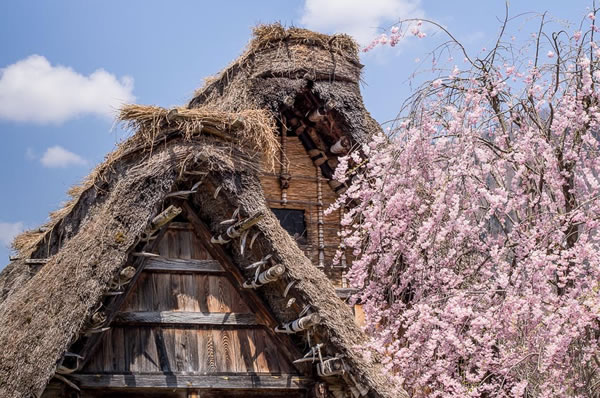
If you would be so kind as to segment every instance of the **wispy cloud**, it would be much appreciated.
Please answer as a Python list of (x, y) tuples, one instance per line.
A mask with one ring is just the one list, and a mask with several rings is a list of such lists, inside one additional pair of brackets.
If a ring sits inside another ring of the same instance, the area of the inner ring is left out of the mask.
[(80, 156), (74, 153), (69, 151), (62, 147), (57, 145), (48, 148), (42, 156), (40, 162), (46, 167), (53, 168), (57, 168), (59, 167), (64, 168), (70, 166), (82, 166), (87, 164), (86, 160)]
[(25, 154), (25, 158), (28, 160), (33, 160), (37, 159), (37, 156), (33, 148), (29, 147), (26, 150)]
[(304, 11), (300, 21), (308, 28), (325, 32), (346, 33), (351, 35), (362, 45), (368, 44), (378, 33), (378, 28), (385, 24), (407, 18), (423, 18), (425, 13), (421, 7), (421, 0), (329, 0), (325, 1), (317, 0), (305, 0)]
[(88, 76), (83, 75), (66, 66), (52, 65), (45, 57), (38, 55), (33, 55), (0, 69), (0, 119), (22, 122), (31, 122), (40, 124), (51, 123), (60, 123), (77, 116), (89, 114), (112, 117), (116, 109), (126, 102), (133, 102), (135, 98), (132, 93), (133, 87), (133, 81), (132, 77), (125, 76), (119, 79), (114, 75), (102, 69), (98, 69)]
[(10, 246), (14, 237), (20, 233), (24, 230), (24, 224), (21, 222), (10, 223), (4, 222), (0, 222), (0, 243), (5, 246)]

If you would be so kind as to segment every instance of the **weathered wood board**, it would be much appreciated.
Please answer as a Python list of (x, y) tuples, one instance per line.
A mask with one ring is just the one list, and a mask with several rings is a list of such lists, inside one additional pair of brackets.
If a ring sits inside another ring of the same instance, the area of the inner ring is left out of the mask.
[[(158, 244), (158, 253), (161, 257), (151, 258), (115, 317), (109, 330), (104, 333), (98, 348), (79, 375), (116, 375), (122, 374), (145, 375), (172, 373), (211, 375), (224, 374), (243, 376), (249, 374), (267, 375), (272, 374), (297, 374), (297, 370), (279, 350), (279, 346), (249, 307), (227, 277), (224, 267), (214, 260), (188, 224), (177, 222)], [(107, 376), (101, 380), (118, 380)]]

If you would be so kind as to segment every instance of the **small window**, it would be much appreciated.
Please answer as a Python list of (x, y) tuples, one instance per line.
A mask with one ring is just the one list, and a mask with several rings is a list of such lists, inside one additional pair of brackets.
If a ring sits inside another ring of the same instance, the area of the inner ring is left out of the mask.
[(292, 209), (271, 209), (280, 222), (281, 226), (301, 245), (305, 245), (307, 242), (307, 234), (304, 214), (304, 210)]

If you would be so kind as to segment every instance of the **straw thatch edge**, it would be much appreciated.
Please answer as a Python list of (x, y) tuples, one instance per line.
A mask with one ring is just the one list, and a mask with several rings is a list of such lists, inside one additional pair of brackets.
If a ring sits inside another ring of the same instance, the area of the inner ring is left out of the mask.
[(149, 106), (130, 104), (122, 107), (118, 119), (128, 129), (136, 133), (118, 145), (115, 151), (111, 152), (84, 180), (81, 184), (71, 187), (68, 192), (69, 200), (59, 209), (50, 213), (48, 222), (41, 227), (23, 232), (15, 237), (11, 245), (21, 258), (29, 256), (37, 245), (43, 242), (46, 237), (65, 216), (70, 213), (79, 202), (85, 192), (101, 183), (106, 181), (106, 176), (115, 162), (139, 152), (152, 152), (153, 147), (175, 134), (182, 134), (186, 140), (191, 140), (195, 136), (202, 134), (211, 134), (233, 145), (248, 148), (256, 154), (261, 154), (270, 163), (266, 166), (273, 168), (279, 148), (279, 143), (276, 137), (276, 128), (274, 120), (268, 112), (261, 110), (246, 110), (235, 113), (231, 113), (208, 107), (203, 107), (190, 109), (183, 107), (167, 109), (156, 106)]
[(256, 53), (277, 47), (296, 44), (301, 45), (315, 47), (343, 56), (348, 61), (360, 67), (358, 55), (359, 49), (359, 45), (351, 36), (344, 34), (340, 34), (328, 35), (296, 27), (286, 28), (280, 23), (257, 25), (252, 31), (253, 37), (248, 44), (245, 51), (237, 58), (220, 72), (213, 76), (205, 78), (203, 86), (194, 91), (193, 99), (201, 95), (212, 87), (222, 84), (226, 80), (239, 69), (247, 65)]

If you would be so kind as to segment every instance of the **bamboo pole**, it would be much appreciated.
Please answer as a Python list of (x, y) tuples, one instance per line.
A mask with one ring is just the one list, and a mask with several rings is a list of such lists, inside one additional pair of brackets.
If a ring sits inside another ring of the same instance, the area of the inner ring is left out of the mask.
[(318, 267), (321, 268), (325, 266), (324, 251), (325, 247), (324, 240), (324, 235), (323, 226), (324, 222), (323, 218), (323, 209), (322, 186), (322, 176), (320, 167), (316, 166), (317, 188), (317, 219), (318, 241)]

